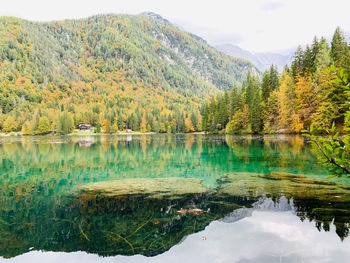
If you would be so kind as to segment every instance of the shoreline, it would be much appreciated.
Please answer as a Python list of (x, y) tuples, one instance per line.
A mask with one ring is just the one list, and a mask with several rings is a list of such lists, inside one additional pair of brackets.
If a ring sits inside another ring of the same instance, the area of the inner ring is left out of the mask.
[[(234, 134), (220, 133), (207, 133), (203, 131), (199, 132), (179, 133), (167, 133), (145, 132), (146, 133), (138, 132), (128, 132), (106, 133), (101, 133), (87, 132), (75, 132), (67, 134), (62, 134), (50, 133), (42, 135), (22, 135), (21, 132), (0, 133), (0, 138), (11, 137), (44, 137), (75, 136), (123, 136), (134, 135), (138, 136), (143, 135), (217, 135), (240, 136), (279, 136), (283, 135), (288, 136), (302, 136), (302, 133), (261, 133), (257, 134), (251, 133), (238, 133)], [(323, 137), (328, 135), (326, 134), (317, 134), (317, 136)], [(342, 133), (339, 135), (343, 135), (347, 133)]]
[(0, 138), (5, 137), (46, 137), (53, 136), (57, 137), (62, 136), (107, 136), (111, 135), (116, 136), (123, 135), (121, 136), (130, 135), (162, 135), (166, 134), (168, 135), (185, 134), (183, 135), (190, 134), (196, 135), (199, 134), (206, 134), (205, 132), (201, 132), (181, 133), (162, 133), (148, 132), (144, 133), (138, 132), (126, 132), (108, 133), (104, 133), (84, 132), (75, 132), (67, 134), (60, 134), (52, 133), (41, 135), (22, 135), (21, 132), (11, 132), (9, 133), (0, 133)]

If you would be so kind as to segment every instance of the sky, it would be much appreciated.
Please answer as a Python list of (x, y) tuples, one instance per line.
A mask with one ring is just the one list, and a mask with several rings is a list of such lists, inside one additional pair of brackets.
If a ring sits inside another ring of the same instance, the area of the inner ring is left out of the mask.
[(14, 16), (36, 21), (44, 21), (80, 18), (98, 14), (115, 13), (122, 13), (137, 14), (147, 11), (156, 12), (184, 30), (198, 35), (207, 40), (209, 44), (214, 45), (232, 43), (252, 52), (266, 52), (287, 50), (295, 47), (300, 44), (304, 45), (312, 42), (314, 35), (330, 37), (339, 25), (345, 33), (350, 31), (350, 20), (348, 14), (350, 0), (234, 0), (178, 0), (174, 1), (162, 0), (37, 0), (0, 0), (0, 15)]
[(342, 242), (335, 232), (335, 227), (331, 224), (329, 232), (319, 231), (315, 226), (315, 222), (302, 221), (291, 212), (253, 212), (252, 217), (246, 217), (233, 223), (226, 223), (218, 221), (213, 221), (202, 231), (190, 235), (166, 252), (154, 257), (147, 257), (139, 255), (129, 256), (100, 257), (95, 254), (89, 254), (85, 252), (73, 252), (69, 253), (34, 251), (3, 261), (0, 256), (0, 262), (13, 263), (41, 263), (45, 262), (58, 263), (76, 263), (80, 262), (91, 263), (97, 262), (110, 263), (172, 263), (185, 262), (197, 263), (220, 262), (240, 263), (245, 262), (257, 263), (266, 262), (339, 262), (348, 262), (350, 255), (350, 237)]

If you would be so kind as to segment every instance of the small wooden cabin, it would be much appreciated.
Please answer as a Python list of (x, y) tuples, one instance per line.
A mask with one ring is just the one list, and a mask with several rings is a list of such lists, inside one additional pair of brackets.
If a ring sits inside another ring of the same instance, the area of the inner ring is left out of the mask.
[(92, 126), (89, 124), (80, 124), (79, 126), (79, 130), (88, 131), (92, 130)]

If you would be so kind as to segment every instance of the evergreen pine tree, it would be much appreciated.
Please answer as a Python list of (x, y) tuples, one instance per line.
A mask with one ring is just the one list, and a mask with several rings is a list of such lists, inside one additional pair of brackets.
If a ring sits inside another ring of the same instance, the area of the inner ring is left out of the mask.
[(271, 92), (278, 89), (279, 83), (279, 76), (278, 72), (277, 67), (276, 67), (273, 65), (271, 65), (270, 70), (270, 92)]
[(315, 74), (317, 75), (319, 74), (321, 70), (330, 65), (331, 61), (330, 53), (330, 49), (327, 42), (325, 38), (321, 38), (320, 42), (319, 43), (318, 51), (316, 55), (314, 66), (315, 70)]
[(291, 67), (292, 74), (294, 79), (296, 79), (297, 75), (301, 74), (302, 72), (303, 64), (304, 52), (301, 46), (298, 46), (298, 47), (294, 55), (294, 58)]
[(262, 91), (262, 96), (264, 101), (268, 101), (267, 100), (271, 91), (270, 88), (270, 75), (269, 71), (266, 70), (263, 75), (261, 87)]
[(319, 51), (320, 42), (318, 40), (316, 36), (315, 36), (313, 40), (313, 42), (311, 48), (311, 54), (312, 66), (311, 71), (313, 74), (316, 70), (316, 66), (315, 64), (316, 60), (316, 57)]
[(304, 75), (308, 74), (312, 71), (313, 65), (313, 55), (312, 50), (309, 45), (307, 45), (305, 50), (303, 54), (302, 61), (302, 75)]
[(331, 52), (330, 50), (331, 57), (336, 67), (337, 66), (346, 68), (349, 64), (349, 48), (347, 42), (346, 43), (344, 34), (339, 27), (338, 27), (335, 32), (332, 39), (331, 46)]

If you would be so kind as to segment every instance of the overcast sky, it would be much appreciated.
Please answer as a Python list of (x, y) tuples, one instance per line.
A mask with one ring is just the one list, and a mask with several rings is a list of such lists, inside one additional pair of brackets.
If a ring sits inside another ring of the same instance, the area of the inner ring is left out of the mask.
[(295, 47), (299, 44), (305, 44), (311, 42), (314, 35), (323, 36), (330, 36), (338, 25), (346, 32), (350, 32), (350, 21), (349, 16), (350, 0), (344, 0), (259, 0), (178, 0), (174, 1), (160, 0), (35, 0), (1, 0), (0, 15), (9, 15), (34, 20), (44, 21), (86, 17), (97, 14), (108, 13), (125, 13), (136, 14), (146, 11), (156, 12), (187, 31), (194, 33), (204, 38), (212, 45), (228, 43), (236, 44), (243, 48), (253, 52), (283, 50)]

